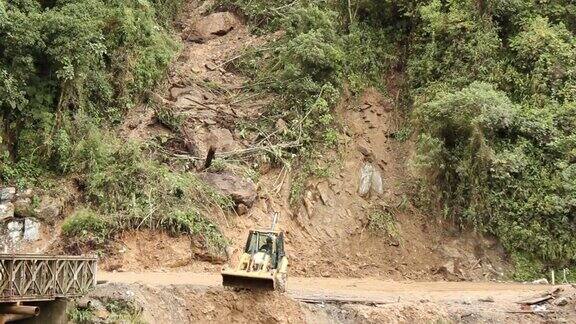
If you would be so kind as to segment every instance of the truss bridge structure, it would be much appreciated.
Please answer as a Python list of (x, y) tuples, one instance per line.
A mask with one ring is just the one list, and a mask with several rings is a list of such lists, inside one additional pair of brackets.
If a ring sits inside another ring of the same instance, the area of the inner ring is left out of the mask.
[(56, 256), (37, 254), (0, 254), (0, 303), (11, 303), (53, 300), (60, 297), (66, 298), (82, 296), (96, 287), (97, 257), (75, 256)]

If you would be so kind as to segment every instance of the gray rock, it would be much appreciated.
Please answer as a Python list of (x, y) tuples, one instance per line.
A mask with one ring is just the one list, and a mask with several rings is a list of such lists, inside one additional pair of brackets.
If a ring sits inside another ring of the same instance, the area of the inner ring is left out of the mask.
[(32, 189), (27, 189), (19, 191), (16, 194), (16, 199), (30, 199), (33, 197), (33, 193)]
[(40, 233), (40, 223), (35, 220), (31, 218), (27, 218), (24, 220), (24, 224), (23, 239), (27, 241), (34, 241), (39, 239)]
[(365, 196), (369, 193), (371, 185), (371, 179), (373, 171), (373, 167), (371, 164), (367, 163), (362, 167), (360, 177), (360, 183), (358, 192), (360, 196), (364, 197)]
[(248, 207), (252, 206), (257, 196), (256, 185), (249, 179), (237, 176), (227, 173), (203, 173), (199, 174), (199, 178), (216, 189), (222, 194), (230, 197), (238, 204), (242, 203)]
[(371, 189), (374, 193), (378, 195), (382, 195), (383, 193), (383, 186), (382, 177), (378, 167), (375, 167), (373, 173), (371, 180)]
[(48, 196), (44, 196), (41, 201), (39, 207), (34, 209), (34, 216), (41, 220), (45, 221), (50, 224), (53, 224), (60, 216), (62, 212), (63, 208), (63, 202), (59, 199)]
[(9, 222), (7, 226), (8, 232), (8, 237), (13, 244), (18, 242), (21, 240), (23, 232), (23, 227), (24, 225), (22, 220), (16, 220)]
[(16, 188), (12, 187), (6, 187), (0, 189), (0, 202), (4, 202), (11, 201), (13, 200), (16, 192)]
[(34, 215), (34, 212), (32, 206), (32, 202), (30, 198), (18, 198), (14, 203), (14, 212), (15, 216), (20, 217), (29, 217)]
[(364, 197), (371, 193), (375, 195), (381, 195), (383, 192), (383, 186), (382, 177), (378, 167), (374, 167), (371, 163), (365, 163), (361, 170), (360, 177), (360, 183), (358, 193), (360, 196)]
[(202, 18), (196, 23), (188, 40), (202, 42), (220, 36), (226, 35), (226, 34), (239, 26), (240, 22), (236, 16), (229, 12), (216, 12)]
[(564, 297), (562, 297), (558, 298), (555, 302), (555, 305), (560, 306), (565, 306), (567, 305), (569, 301), (568, 298)]
[(455, 275), (455, 272), (456, 268), (454, 262), (455, 261), (449, 261), (440, 267), (440, 270), (448, 274)]
[(10, 202), (7, 202), (0, 204), (0, 221), (14, 217), (14, 205)]

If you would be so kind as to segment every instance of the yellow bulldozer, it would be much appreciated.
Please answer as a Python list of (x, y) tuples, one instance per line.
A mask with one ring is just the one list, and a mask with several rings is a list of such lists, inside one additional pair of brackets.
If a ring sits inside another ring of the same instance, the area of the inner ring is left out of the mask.
[(250, 230), (247, 239), (244, 250), (235, 267), (226, 267), (222, 272), (223, 286), (256, 290), (275, 290), (284, 292), (286, 288), (288, 260), (284, 250), (284, 232), (274, 230), (277, 217), (276, 213), (273, 218), (272, 227), (268, 230)]

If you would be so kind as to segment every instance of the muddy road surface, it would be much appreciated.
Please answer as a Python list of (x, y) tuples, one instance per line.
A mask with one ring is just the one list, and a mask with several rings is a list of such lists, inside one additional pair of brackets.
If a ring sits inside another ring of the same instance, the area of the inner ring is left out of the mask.
[[(288, 295), (296, 299), (315, 298), (324, 298), (334, 300), (364, 300), (376, 303), (388, 303), (400, 301), (411, 301), (432, 300), (440, 302), (475, 300), (487, 300), (492, 299), (497, 303), (512, 301), (517, 301), (554, 290), (555, 286), (514, 283), (480, 282), (411, 282), (383, 281), (375, 279), (365, 278), (294, 278), (289, 278), (287, 291)], [(99, 274), (98, 279), (118, 283), (141, 283), (154, 286), (177, 285), (186, 285), (200, 287), (221, 287), (221, 275), (211, 273), (190, 273), (186, 272), (172, 273), (151, 272), (147, 273), (120, 272), (115, 273), (105, 272)]]

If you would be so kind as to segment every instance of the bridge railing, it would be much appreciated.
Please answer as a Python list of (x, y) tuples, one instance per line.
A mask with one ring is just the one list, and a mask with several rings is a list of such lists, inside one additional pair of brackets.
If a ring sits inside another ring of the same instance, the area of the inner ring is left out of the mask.
[(9, 302), (35, 300), (49, 300), (58, 297), (68, 297), (81, 296), (95, 287), (96, 283), (97, 257), (71, 256), (56, 256), (25, 254), (0, 254), (0, 302)]

